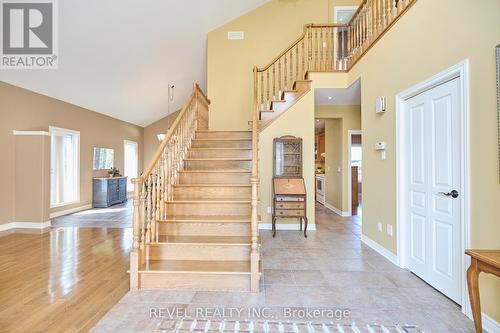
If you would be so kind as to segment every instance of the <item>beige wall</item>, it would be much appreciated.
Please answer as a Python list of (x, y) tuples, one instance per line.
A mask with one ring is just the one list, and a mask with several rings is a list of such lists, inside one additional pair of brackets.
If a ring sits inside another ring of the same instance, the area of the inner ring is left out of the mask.
[[(332, 19), (334, 6), (358, 5), (361, 0), (306, 0), (284, 1), (274, 0), (209, 33), (208, 38), (208, 93), (212, 101), (211, 108), (210, 127), (216, 129), (239, 129), (246, 130), (251, 117), (252, 95), (252, 70), (254, 65), (264, 66), (302, 34), (304, 24), (311, 23), (327, 23)], [(227, 40), (227, 31), (245, 31), (245, 40)]]
[[(319, 105), (315, 107), (315, 117), (323, 119), (341, 119), (341, 128), (336, 129), (338, 132), (328, 135), (331, 138), (326, 137), (326, 149), (329, 150), (329, 145), (332, 145), (331, 139), (340, 141), (340, 146), (332, 152), (334, 154), (332, 158), (329, 158), (329, 152), (327, 151), (325, 163), (326, 191), (326, 202), (343, 212), (349, 212), (348, 193), (349, 175), (348, 171), (350, 167), (350, 162), (348, 156), (348, 135), (350, 130), (361, 130), (361, 107), (358, 105), (339, 105), (333, 106)], [(334, 181), (333, 185), (329, 185), (329, 180)], [(340, 173), (336, 170), (340, 167), (341, 169)], [(340, 178), (339, 182), (334, 180)], [(335, 187), (340, 186), (341, 190)], [(334, 130), (332, 127), (330, 131)]]
[[(495, 67), (494, 47), (500, 43), (500, 0), (483, 0), (479, 6), (472, 6), (469, 0), (419, 0), (410, 10), (350, 72), (349, 77), (351, 83), (361, 77), (362, 89), (363, 163), (363, 233), (394, 253), (397, 247), (396, 212), (396, 165), (395, 152), (396, 142), (395, 95), (400, 92), (466, 59), (470, 59), (470, 120), (471, 247), (476, 248), (500, 248), (500, 212), (497, 208), (500, 197), (500, 186), (498, 176), (498, 163)], [(482, 275), (481, 282), (483, 310), (500, 322), (500, 279)], [(387, 96), (388, 112), (382, 116), (375, 114), (374, 105), (377, 96)], [(387, 141), (387, 160), (381, 161), (372, 147), (377, 140)], [(378, 221), (393, 225), (395, 233), (392, 237), (377, 231)]]
[[(80, 131), (80, 180), (81, 184), (79, 204), (51, 209), (50, 213), (90, 204), (92, 200), (92, 176), (106, 176), (106, 171), (93, 172), (92, 168), (93, 148), (97, 146), (115, 149), (115, 166), (123, 172), (123, 140), (137, 141), (139, 149), (139, 170), (142, 169), (143, 128), (51, 98), (0, 82), (0, 149), (5, 156), (4, 163), (0, 163), (0, 173), (4, 177), (5, 185), (0, 188), (0, 225), (14, 221), (15, 207), (19, 207), (18, 200), (14, 200), (15, 194), (15, 189), (24, 186), (21, 179), (16, 179), (16, 170), (19, 166), (16, 162), (16, 158), (20, 162), (25, 160), (20, 146), (15, 144), (22, 140), (12, 134), (12, 130), (39, 131), (48, 131), (49, 126), (55, 126)], [(33, 168), (41, 163), (37, 157), (32, 164)], [(49, 151), (43, 155), (48, 158)]]
[(152, 161), (153, 157), (157, 150), (160, 144), (160, 142), (157, 137), (158, 134), (166, 133), (181, 111), (176, 111), (165, 117), (144, 128), (144, 148), (143, 161), (145, 168)]
[(41, 223), (49, 221), (50, 193), (50, 137), (45, 135), (38, 135), (36, 136), (15, 136), (13, 141), (14, 143), (14, 154), (15, 158), (14, 163), (15, 167), (14, 176), (15, 185), (13, 195), (13, 220), (17, 222), (36, 222)]
[[(272, 189), (273, 167), (273, 138), (288, 135), (292, 135), (303, 139), (303, 177), (305, 182), (307, 195), (307, 214), (310, 224), (314, 223), (315, 188), (314, 153), (314, 94), (310, 91), (300, 99), (295, 105), (274, 121), (260, 133), (259, 140), (259, 147), (260, 209), (261, 223), (271, 224), (271, 215), (267, 213), (267, 207), (272, 207)], [(297, 223), (297, 219), (278, 219), (276, 223)]]
[(342, 172), (338, 172), (338, 168), (342, 168), (343, 163), (342, 152), (344, 142), (342, 134), (343, 118), (338, 118), (336, 119), (326, 119), (325, 123), (325, 199), (326, 203), (342, 211), (343, 181)]
[[(494, 47), (500, 43), (500, 2), (496, 0), (483, 0), (480, 6), (473, 6), (466, 0), (420, 0), (367, 54), (349, 73), (346, 80), (342, 75), (312, 75), (315, 87), (346, 87), (361, 78), (362, 90), (362, 116), (364, 172), (363, 183), (363, 233), (392, 252), (396, 253), (396, 198), (395, 123), (394, 100), (396, 94), (465, 59), (470, 59), (471, 194), (471, 246), (478, 248), (500, 248), (500, 212), (495, 208), (500, 199), (498, 171), (496, 95)], [(210, 33), (208, 51), (208, 89), (213, 101), (211, 126), (215, 128), (234, 128), (245, 129), (250, 116), (251, 98), (251, 70), (254, 64), (264, 65), (287, 46), (300, 34), (303, 23), (311, 22), (320, 23), (326, 20), (332, 5), (320, 0), (274, 1)], [(500, 322), (500, 280), (486, 276), (481, 276), (483, 311)], [(388, 112), (381, 117), (373, 113), (376, 96), (387, 96)], [(386, 161), (380, 161), (372, 147), (377, 140), (385, 140), (388, 145)], [(270, 185), (269, 171), (263, 171), (261, 182), (262, 201), (269, 202), (268, 189)], [(245, 41), (227, 41), (226, 32), (232, 30), (244, 30)], [(394, 233), (392, 237), (377, 231), (377, 222), (393, 225)], [(267, 140), (283, 132), (283, 128), (270, 127), (263, 135)], [(310, 116), (304, 112), (303, 127), (307, 127)], [(292, 108), (280, 118), (291, 117)], [(296, 134), (301, 131), (292, 127), (289, 133)], [(311, 110), (310, 106), (302, 105), (301, 110)], [(270, 148), (262, 147), (261, 153)], [(301, 101), (307, 105), (307, 98)]]

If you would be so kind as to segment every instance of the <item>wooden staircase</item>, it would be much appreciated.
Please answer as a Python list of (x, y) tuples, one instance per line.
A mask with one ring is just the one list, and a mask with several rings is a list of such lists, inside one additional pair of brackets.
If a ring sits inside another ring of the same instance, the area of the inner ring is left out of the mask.
[(260, 248), (257, 222), (257, 188), (254, 152), (254, 133), (250, 131), (208, 131), (208, 100), (196, 84), (190, 99), (167, 134), (153, 161), (140, 178), (134, 179), (134, 250), (131, 255), (131, 290), (158, 288), (221, 291), (258, 291), (260, 276)]
[(184, 169), (179, 171), (179, 182), (173, 186), (173, 198), (165, 202), (165, 209), (169, 214), (166, 218), (158, 220), (157, 239), (146, 246), (146, 258), (139, 270), (140, 288), (158, 288), (235, 291), (250, 291), (251, 217), (251, 189), (250, 176), (252, 164), (252, 133), (248, 131), (218, 131), (198, 130), (184, 161)]

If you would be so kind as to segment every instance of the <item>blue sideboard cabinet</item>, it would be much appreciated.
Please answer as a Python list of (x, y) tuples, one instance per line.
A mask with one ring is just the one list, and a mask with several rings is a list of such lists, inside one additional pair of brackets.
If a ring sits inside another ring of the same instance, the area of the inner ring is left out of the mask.
[(127, 177), (112, 177), (108, 178), (93, 178), (93, 208), (103, 208), (111, 206), (115, 204), (127, 202)]

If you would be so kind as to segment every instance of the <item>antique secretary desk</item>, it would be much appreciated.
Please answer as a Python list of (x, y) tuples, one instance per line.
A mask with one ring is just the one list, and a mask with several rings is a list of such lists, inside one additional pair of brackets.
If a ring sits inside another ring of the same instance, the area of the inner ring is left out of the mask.
[(275, 237), (276, 231), (276, 218), (299, 218), (300, 231), (302, 231), (302, 221), (304, 221), (304, 236), (307, 237), (307, 229), (308, 221), (306, 213), (306, 191), (303, 177), (302, 176), (302, 139), (291, 136), (284, 136), (279, 138), (275, 138), (273, 142), (274, 161), (273, 194), (273, 206), (272, 227), (273, 237)]

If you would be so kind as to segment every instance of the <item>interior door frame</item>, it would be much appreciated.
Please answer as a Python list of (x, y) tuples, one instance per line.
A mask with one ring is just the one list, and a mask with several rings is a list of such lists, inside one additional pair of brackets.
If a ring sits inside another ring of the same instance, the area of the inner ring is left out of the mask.
[(396, 95), (396, 165), (397, 177), (396, 181), (397, 191), (396, 196), (397, 218), (397, 255), (399, 267), (407, 268), (407, 245), (405, 241), (408, 232), (405, 207), (408, 201), (407, 194), (407, 188), (405, 184), (406, 170), (406, 154), (403, 141), (407, 134), (405, 130), (405, 101), (417, 95), (458, 77), (460, 84), (460, 128), (461, 186), (460, 190), (461, 210), (461, 251), (462, 255), (461, 262), (461, 279), (462, 283), (461, 296), (462, 312), (470, 317), (470, 307), (466, 279), (466, 270), (470, 263), (470, 259), (465, 254), (465, 249), (470, 247), (470, 156), (469, 83), (469, 60), (466, 59), (436, 75)]
[[(123, 140), (123, 165), (124, 169), (123, 170), (125, 176), (126, 174), (126, 148), (127, 144), (132, 145), (136, 146), (137, 163), (137, 167), (136, 165), (137, 171), (137, 177), (138, 177), (140, 173), (139, 166), (139, 151), (138, 142), (130, 140)], [(131, 188), (127, 188), (127, 193), (129, 194), (133, 193), (134, 189), (132, 184)], [(131, 179), (127, 179), (127, 185), (132, 183)]]
[(348, 130), (348, 139), (347, 137), (348, 143), (348, 150), (347, 155), (348, 153), (347, 160), (348, 164), (347, 173), (347, 185), (348, 211), (348, 216), (352, 216), (352, 178), (351, 159), (352, 137), (354, 135), (362, 135), (362, 130)]

